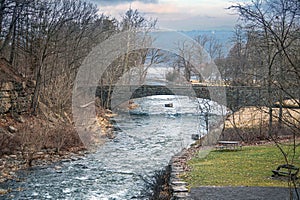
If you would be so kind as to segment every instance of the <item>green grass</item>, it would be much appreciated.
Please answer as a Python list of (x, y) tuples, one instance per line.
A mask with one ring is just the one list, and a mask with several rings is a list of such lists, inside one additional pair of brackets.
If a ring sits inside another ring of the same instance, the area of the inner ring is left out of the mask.
[[(245, 147), (240, 151), (212, 151), (204, 158), (195, 157), (187, 163), (192, 167), (192, 170), (183, 176), (184, 180), (189, 183), (190, 187), (207, 186), (267, 186), (288, 187), (287, 181), (275, 179), (271, 178), (272, 170), (276, 169), (278, 165), (285, 164), (284, 158), (278, 148), (273, 145), (267, 145), (265, 146), (257, 146)], [(300, 153), (299, 149), (297, 149), (294, 165), (300, 166), (300, 161), (299, 159)], [(284, 146), (285, 151), (291, 154), (292, 147), (288, 145)]]

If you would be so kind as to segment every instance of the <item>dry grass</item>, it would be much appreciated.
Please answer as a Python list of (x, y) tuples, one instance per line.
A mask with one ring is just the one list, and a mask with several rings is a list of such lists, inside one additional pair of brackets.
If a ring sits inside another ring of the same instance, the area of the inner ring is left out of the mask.
[[(260, 140), (268, 138), (269, 111), (267, 107), (245, 107), (236, 112), (231, 115), (226, 119), (224, 129), (222, 135), (222, 139), (238, 140), (242, 140), (248, 142)], [(300, 134), (300, 110), (293, 108), (284, 108), (282, 118), (283, 124), (281, 127), (279, 124), (279, 108), (273, 108), (273, 119), (272, 117), (273, 125), (273, 130), (271, 131), (275, 136), (279, 136), (292, 135), (293, 133)]]
[[(263, 107), (259, 108), (255, 107), (245, 107), (247, 108), (242, 108), (238, 111), (228, 117), (225, 123), (225, 128), (234, 128), (234, 124), (237, 128), (241, 128), (258, 127), (262, 125), (260, 124), (265, 124), (269, 122), (269, 112), (267, 107)], [(287, 123), (294, 124), (299, 123), (300, 119), (300, 110), (287, 108), (283, 108), (283, 120)], [(279, 110), (279, 108), (273, 108), (273, 121), (274, 123), (278, 122)]]
[[(32, 153), (40, 151), (44, 149), (55, 149), (57, 153), (61, 150), (66, 151), (73, 148), (77, 148), (81, 149), (84, 148), (82, 140), (76, 130), (72, 121), (71, 115), (66, 112), (58, 113), (52, 111), (49, 107), (42, 103), (40, 103), (40, 108), (37, 116), (25, 115), (21, 115), (25, 122), (19, 122), (10, 114), (0, 116), (0, 152), (0, 156), (5, 154), (7, 155), (14, 154), (19, 151), (24, 152), (30, 152)], [(106, 138), (113, 138), (113, 128), (110, 122), (110, 118), (113, 114), (107, 110), (97, 107), (96, 114), (98, 115), (89, 123), (89, 126), (85, 127), (89, 132), (88, 136), (92, 142), (99, 145), (103, 143)], [(8, 130), (9, 126), (13, 126), (18, 130), (14, 133), (10, 133)], [(6, 131), (3, 133), (1, 131), (2, 130)]]
[[(39, 151), (43, 149), (56, 149), (57, 153), (62, 149), (67, 151), (68, 148), (82, 146), (80, 139), (74, 128), (70, 124), (56, 123), (54, 127), (54, 125), (48, 122), (32, 117), (27, 117), (25, 123), (21, 124), (13, 124), (19, 129), (9, 140), (5, 145), (1, 147), (2, 154), (5, 153), (17, 151), (35, 151), (33, 152)], [(6, 152), (2, 152), (5, 150)]]

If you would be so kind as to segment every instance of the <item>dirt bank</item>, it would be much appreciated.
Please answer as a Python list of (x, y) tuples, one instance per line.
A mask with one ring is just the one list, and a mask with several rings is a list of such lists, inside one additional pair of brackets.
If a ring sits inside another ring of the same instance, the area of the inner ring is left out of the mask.
[[(84, 155), (87, 151), (79, 136), (78, 135), (72, 122), (68, 116), (61, 117), (54, 114), (50, 117), (49, 113), (45, 118), (45, 115), (32, 116), (30, 115), (13, 115), (9, 113), (4, 115), (0, 115), (0, 183), (8, 180), (9, 179), (16, 179), (16, 171), (33, 166), (48, 165), (63, 160), (71, 160)], [(109, 120), (112, 115), (110, 111), (102, 109), (99, 109), (91, 127), (88, 127), (92, 133), (98, 131), (97, 138), (93, 142), (98, 145), (104, 143), (107, 138), (113, 138), (112, 126)]]

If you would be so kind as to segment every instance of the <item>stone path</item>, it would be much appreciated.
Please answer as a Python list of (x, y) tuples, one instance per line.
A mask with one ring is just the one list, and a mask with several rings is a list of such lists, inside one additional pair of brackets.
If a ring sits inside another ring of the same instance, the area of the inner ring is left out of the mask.
[[(192, 188), (191, 191), (190, 195), (191, 199), (196, 200), (289, 200), (289, 190), (288, 188), (266, 187), (201, 187), (197, 188)], [(296, 200), (298, 199), (295, 193), (295, 189), (293, 191), (294, 197), (292, 198)], [(300, 189), (298, 189), (298, 193), (300, 194)]]

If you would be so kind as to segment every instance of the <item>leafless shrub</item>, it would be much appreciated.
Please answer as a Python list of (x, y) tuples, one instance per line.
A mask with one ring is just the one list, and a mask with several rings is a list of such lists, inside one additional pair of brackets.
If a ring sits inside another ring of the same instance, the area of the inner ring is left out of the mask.
[(11, 141), (14, 136), (14, 135), (1, 128), (0, 129), (0, 156), (10, 151), (12, 144), (11, 146)]

